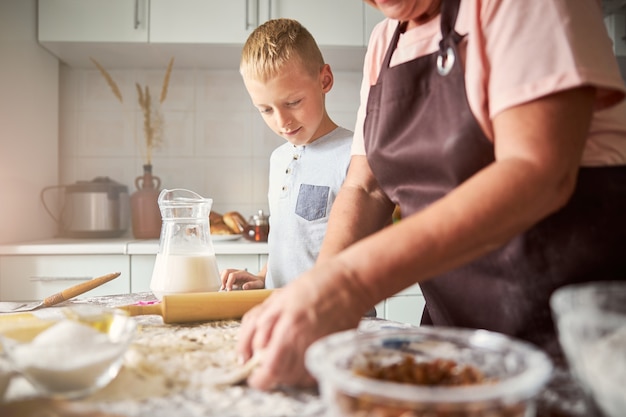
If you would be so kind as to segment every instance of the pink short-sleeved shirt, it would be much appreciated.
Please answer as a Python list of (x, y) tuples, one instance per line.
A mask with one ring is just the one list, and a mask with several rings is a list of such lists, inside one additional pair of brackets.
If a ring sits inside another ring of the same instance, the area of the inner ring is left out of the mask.
[[(471, 110), (488, 138), (494, 140), (492, 121), (494, 116), (506, 109), (553, 93), (583, 85), (596, 86), (596, 108), (581, 165), (590, 166), (626, 164), (626, 101), (622, 100), (625, 89), (602, 17), (602, 11), (598, 3), (590, 0), (462, 0), (455, 30), (462, 35), (468, 34), (461, 46), (461, 57), (465, 66), (466, 91)], [(369, 87), (376, 82), (385, 53), (398, 22), (386, 18), (373, 30), (365, 59), (363, 82), (361, 88), (361, 104), (358, 113), (352, 150), (353, 155), (364, 155), (363, 126)], [(441, 37), (438, 17), (427, 23), (408, 31), (401, 36), (391, 61), (391, 67), (437, 51)]]

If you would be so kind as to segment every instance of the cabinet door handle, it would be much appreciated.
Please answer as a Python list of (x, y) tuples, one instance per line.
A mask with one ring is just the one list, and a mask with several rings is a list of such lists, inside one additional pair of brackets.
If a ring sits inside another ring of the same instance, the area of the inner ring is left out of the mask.
[(256, 20), (255, 27), (258, 27), (260, 23), (260, 7), (259, 0), (256, 0)]
[(251, 26), (250, 22), (249, 21), (249, 0), (245, 0), (245, 30), (247, 31)]
[(80, 276), (76, 277), (66, 276), (30, 276), (30, 282), (50, 282), (73, 281), (88, 281), (92, 279), (92, 276)]
[(268, 0), (268, 20), (271, 20), (272, 18), (272, 0)]
[(260, 16), (260, 11), (259, 0), (255, 0), (254, 2), (256, 18), (254, 22), (250, 22), (250, 0), (245, 0), (245, 30), (253, 29), (259, 26)]
[(134, 7), (134, 28), (136, 31), (139, 27), (141, 23), (141, 22), (139, 19), (139, 0), (135, 0)]

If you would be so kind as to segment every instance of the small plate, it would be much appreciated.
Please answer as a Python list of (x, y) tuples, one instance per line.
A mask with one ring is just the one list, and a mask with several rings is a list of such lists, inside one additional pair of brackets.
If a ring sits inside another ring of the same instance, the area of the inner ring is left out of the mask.
[(212, 241), (216, 242), (217, 241), (231, 241), (239, 239), (242, 237), (242, 234), (232, 234), (228, 235), (211, 235), (211, 237)]

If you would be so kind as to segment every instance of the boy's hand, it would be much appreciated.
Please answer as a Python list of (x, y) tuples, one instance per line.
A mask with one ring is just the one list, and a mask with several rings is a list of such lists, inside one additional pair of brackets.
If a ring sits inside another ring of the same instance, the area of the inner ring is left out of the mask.
[(221, 282), (222, 284), (220, 290), (230, 291), (234, 289), (250, 290), (251, 289), (261, 289), (265, 288), (265, 283), (264, 278), (250, 273), (246, 270), (226, 269), (221, 272)]

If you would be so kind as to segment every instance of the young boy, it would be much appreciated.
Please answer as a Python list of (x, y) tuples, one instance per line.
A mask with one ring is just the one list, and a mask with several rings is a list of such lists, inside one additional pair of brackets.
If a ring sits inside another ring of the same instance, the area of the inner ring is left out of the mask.
[(333, 74), (329, 65), (324, 62), (322, 55), (312, 35), (297, 21), (289, 19), (275, 19), (262, 24), (250, 35), (242, 51), (240, 70), (246, 88), (254, 105), (258, 109), (267, 125), (287, 142), (273, 151), (270, 160), (269, 189), (268, 194), (270, 213), (269, 254), (266, 266), (256, 275), (240, 270), (228, 269), (221, 272), (222, 289), (230, 290), (234, 287), (243, 289), (276, 288), (283, 286), (314, 265), (326, 231), (329, 212), (349, 167), (352, 132), (336, 125), (330, 118), (325, 107), (325, 96), (333, 87)]

